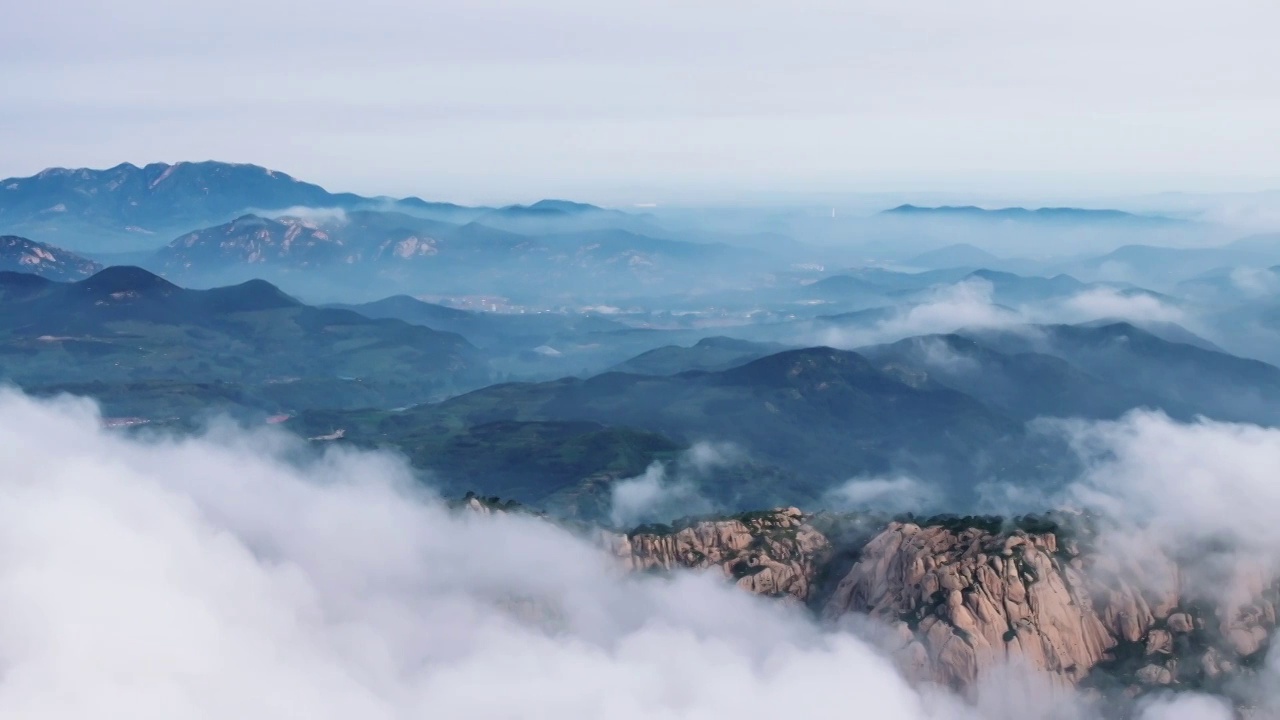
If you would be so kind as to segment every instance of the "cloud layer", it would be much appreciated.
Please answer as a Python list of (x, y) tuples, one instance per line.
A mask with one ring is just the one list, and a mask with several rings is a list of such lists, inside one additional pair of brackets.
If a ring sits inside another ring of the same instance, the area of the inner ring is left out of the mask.
[(405, 466), (384, 456), (334, 453), (312, 460), (295, 439), (223, 428), (199, 439), (138, 441), (100, 431), (93, 406), (80, 401), (38, 403), (8, 392), (0, 396), (0, 455), (9, 459), (0, 494), (0, 715), (38, 720), (96, 717), (245, 719), (556, 718), (578, 719), (773, 717), (778, 710), (817, 715), (859, 693), (861, 708), (879, 718), (926, 718), (924, 702), (873, 649), (851, 636), (823, 634), (799, 613), (749, 596), (712, 578), (689, 575), (670, 581), (624, 577), (594, 548), (548, 523), (514, 517), (455, 516), (413, 486)]
[[(594, 720), (749, 718), (826, 714), (839, 707), (886, 720), (953, 720), (1046, 717), (1074, 712), (1068, 698), (1029, 709), (992, 687), (981, 690), (976, 708), (945, 694), (912, 689), (876, 649), (854, 635), (817, 627), (801, 611), (745, 594), (716, 578), (689, 573), (666, 579), (625, 575), (594, 546), (547, 522), (521, 517), (452, 513), (417, 485), (402, 462), (384, 455), (330, 451), (319, 457), (296, 438), (223, 426), (195, 439), (133, 438), (101, 429), (95, 407), (82, 400), (35, 401), (8, 391), (0, 393), (0, 456), (7, 459), (0, 495), (0, 715), (40, 720), (92, 717), (391, 720), (426, 717)], [(1117, 423), (1062, 425), (1093, 465), (1074, 492), (1082, 501), (1149, 528), (1175, 527), (1193, 541), (1230, 532), (1248, 547), (1277, 547), (1270, 509), (1280, 457), (1280, 431), (1211, 423), (1179, 425), (1157, 414), (1134, 414)], [(1142, 715), (1149, 720), (1215, 720), (1225, 716), (1220, 701), (1191, 696), (1152, 701)], [(705, 447), (685, 459), (693, 467), (716, 463), (723, 453)], [(897, 480), (877, 487), (903, 489)]]
[(949, 333), (961, 330), (1019, 330), (1030, 324), (1081, 323), (1099, 320), (1119, 320), (1140, 323), (1184, 323), (1194, 331), (1198, 326), (1198, 319), (1154, 295), (1143, 292), (1128, 293), (1109, 287), (1090, 287), (1075, 293), (1012, 306), (995, 302), (995, 287), (987, 279), (972, 277), (959, 282), (939, 285), (929, 290), (917, 301), (895, 307), (888, 316), (864, 325), (843, 325), (826, 329), (805, 340), (847, 349), (892, 342), (912, 336)]

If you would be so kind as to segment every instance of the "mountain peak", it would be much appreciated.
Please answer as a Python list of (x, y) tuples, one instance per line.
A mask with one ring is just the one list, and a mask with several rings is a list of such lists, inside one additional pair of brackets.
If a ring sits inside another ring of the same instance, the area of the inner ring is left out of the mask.
[(125, 296), (144, 296), (167, 295), (180, 290), (178, 286), (145, 269), (135, 266), (113, 266), (102, 270), (89, 278), (73, 284), (81, 291), (91, 295), (117, 298)]
[(833, 382), (847, 382), (850, 378), (880, 374), (865, 357), (857, 353), (823, 346), (784, 351), (773, 354), (720, 373), (722, 378), (731, 382), (742, 382), (770, 386), (825, 386)]
[(302, 306), (301, 302), (287, 294), (271, 283), (261, 279), (253, 279), (237, 285), (210, 289), (203, 292), (204, 297), (211, 308), (219, 312), (242, 312), (266, 310)]
[(600, 211), (602, 208), (594, 205), (559, 199), (543, 199), (528, 206), (528, 209), (533, 210), (566, 212), (567, 213)]

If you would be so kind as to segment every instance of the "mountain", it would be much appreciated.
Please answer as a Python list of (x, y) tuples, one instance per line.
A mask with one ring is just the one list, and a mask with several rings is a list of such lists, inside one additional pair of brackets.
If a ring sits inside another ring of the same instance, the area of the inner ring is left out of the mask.
[(394, 212), (374, 211), (352, 211), (339, 213), (321, 213), (271, 218), (248, 214), (224, 224), (191, 232), (173, 240), (155, 254), (154, 263), (168, 272), (194, 274), (214, 272), (237, 266), (272, 266), (296, 269), (320, 268), (333, 265), (398, 262), (446, 255), (457, 263), (515, 252), (527, 238), (473, 224), (461, 226)]
[[(1113, 419), (1134, 408), (1159, 405), (1159, 398), (1099, 379), (1056, 356), (1033, 352), (1007, 354), (995, 351), (972, 339), (956, 334), (911, 337), (891, 344), (863, 348), (859, 350), (884, 371), (899, 377), (909, 384), (935, 383), (961, 391), (1013, 417), (1025, 420), (1041, 417), (1076, 417), (1094, 419)], [(1177, 414), (1188, 415), (1188, 408), (1179, 404), (1169, 408)]]
[(1007, 356), (1031, 353), (1056, 356), (1112, 388), (1122, 388), (1184, 420), (1198, 414), (1222, 420), (1275, 424), (1280, 422), (1280, 367), (1188, 344), (1169, 341), (1124, 321), (1107, 325), (1046, 325), (1007, 329), (964, 330), (958, 333)]
[(1052, 207), (1033, 209), (1014, 207), (995, 209), (986, 209), (974, 206), (951, 206), (923, 207), (905, 204), (882, 212), (883, 216), (911, 218), (936, 218), (950, 220), (959, 219), (992, 222), (1087, 224), (1177, 225), (1183, 222), (1162, 216), (1141, 215), (1110, 209), (1089, 209), (1065, 207)]
[(800, 293), (803, 298), (824, 300), (832, 302), (875, 302), (902, 296), (937, 285), (955, 283), (973, 272), (967, 268), (950, 268), (910, 273), (871, 267), (848, 269), (802, 286)]
[(665, 376), (691, 371), (715, 371), (726, 370), (786, 349), (783, 345), (776, 343), (763, 343), (726, 337), (707, 337), (690, 347), (670, 345), (650, 350), (614, 367), (611, 371), (632, 374)]
[(0, 273), (0, 372), (4, 379), (30, 389), (81, 383), (233, 383), (251, 394), (267, 386), (296, 385), (311, 392), (295, 399), (301, 407), (323, 406), (355, 387), (360, 405), (389, 405), (420, 402), (481, 385), (489, 378), (481, 353), (459, 336), (393, 320), (374, 320), (350, 311), (306, 306), (263, 280), (207, 290), (187, 290), (138, 267), (111, 267), (79, 282), (61, 283), (23, 274)]
[(282, 210), (295, 207), (355, 209), (365, 207), (384, 207), (454, 221), (467, 221), (486, 211), (441, 203), (430, 203), (417, 199), (367, 198), (347, 193), (334, 194), (284, 173), (249, 164), (210, 162), (151, 163), (141, 168), (127, 162), (105, 170), (50, 168), (30, 177), (0, 179), (0, 230), (38, 238), (82, 251), (123, 251), (154, 247), (180, 233), (196, 228), (219, 224), (250, 211)]
[(565, 200), (545, 199), (529, 205), (511, 205), (491, 210), (475, 218), (476, 222), (492, 227), (527, 235), (542, 235), (610, 229), (655, 236), (665, 239), (675, 239), (671, 233), (648, 217), (593, 205)]
[(1132, 321), (1121, 318), (1103, 318), (1096, 320), (1076, 324), (1081, 327), (1103, 327), (1120, 323), (1127, 323), (1162, 340), (1172, 343), (1189, 345), (1202, 349), (1222, 354), (1232, 354), (1223, 348), (1177, 323), (1166, 321)]
[[(459, 474), (478, 455), (495, 456), (487, 445), (456, 445), (456, 436), (496, 427), (508, 439), (527, 423), (598, 423), (616, 430), (656, 434), (683, 448), (702, 441), (734, 444), (753, 465), (702, 486), (717, 499), (735, 505), (817, 498), (834, 484), (855, 476), (903, 472), (937, 480), (958, 503), (968, 500), (978, 479), (1039, 466), (1038, 448), (1023, 437), (1021, 424), (954, 390), (933, 384), (909, 385), (875, 367), (862, 355), (824, 347), (776, 353), (721, 372), (686, 372), (672, 376), (645, 376), (612, 372), (586, 379), (568, 378), (546, 383), (514, 383), (493, 386), (444, 401), (379, 416), (316, 413), (300, 416), (295, 425), (302, 434), (343, 427), (350, 442), (399, 448), (453, 489), (461, 479), (475, 483), (475, 477)], [(531, 457), (561, 457), (582, 452), (555, 443), (514, 446), (499, 456), (507, 469), (486, 476), (483, 491), (535, 503), (586, 482), (582, 475), (549, 477), (534, 487), (523, 467)]]
[(101, 266), (95, 262), (60, 248), (16, 236), (0, 236), (0, 271), (30, 273), (53, 279), (65, 280), (83, 278), (101, 270)]
[(544, 199), (531, 205), (510, 205), (486, 213), (483, 217), (491, 219), (502, 217), (515, 218), (531, 218), (566, 217), (596, 214), (610, 212), (598, 206), (565, 200)]
[(707, 263), (737, 267), (746, 256), (726, 246), (677, 241), (640, 235), (623, 229), (600, 229), (527, 236), (475, 222), (458, 225), (397, 212), (357, 210), (343, 213), (321, 213), (270, 218), (248, 214), (225, 224), (186, 233), (157, 252), (150, 265), (171, 277), (189, 282), (223, 282), (261, 276), (281, 281), (292, 276), (295, 282), (322, 280), (330, 286), (421, 292), (500, 295), (544, 299), (557, 290), (566, 294), (636, 292), (655, 287), (685, 287), (696, 278), (708, 281)]
[(979, 280), (990, 284), (992, 288), (992, 301), (999, 304), (1014, 305), (1037, 302), (1074, 295), (1085, 289), (1086, 284), (1068, 275), (1061, 274), (1050, 277), (1021, 276), (1011, 273), (983, 269), (972, 272), (963, 280)]

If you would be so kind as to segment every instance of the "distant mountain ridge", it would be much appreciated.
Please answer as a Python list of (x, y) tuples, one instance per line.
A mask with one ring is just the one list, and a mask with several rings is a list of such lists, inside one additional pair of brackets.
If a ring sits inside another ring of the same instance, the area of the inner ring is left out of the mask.
[(113, 266), (77, 282), (59, 282), (27, 274), (0, 271), (0, 379), (33, 390), (72, 383), (99, 383), (99, 392), (114, 393), (123, 382), (153, 387), (157, 384), (233, 383), (252, 403), (286, 394), (295, 407), (328, 406), (340, 395), (349, 398), (338, 404), (361, 406), (424, 401), (482, 385), (490, 380), (487, 364), (479, 351), (459, 335), (388, 319), (371, 319), (351, 311), (308, 306), (261, 279), (207, 290), (186, 289), (139, 267)]
[[(391, 280), (393, 292), (422, 292), (431, 287), (471, 293), (506, 291), (532, 283), (554, 283), (558, 280), (587, 281), (596, 276), (641, 284), (669, 281), (669, 274), (701, 273), (704, 268), (690, 266), (689, 261), (722, 259), (734, 254), (728, 246), (680, 241), (643, 235), (625, 229), (603, 227), (528, 235), (472, 221), (461, 225), (404, 213), (381, 210), (355, 210), (335, 213), (303, 213), (273, 217), (246, 214), (230, 222), (186, 233), (157, 251), (149, 265), (171, 277), (202, 281), (211, 277), (223, 282), (261, 275), (266, 267), (278, 272), (318, 269), (340, 275), (346, 283), (358, 278)], [(540, 228), (576, 227), (572, 224), (540, 224)], [(572, 210), (592, 217), (604, 210)]]
[[(661, 435), (684, 447), (698, 441), (732, 442), (754, 460), (789, 474), (790, 480), (751, 488), (727, 486), (719, 490), (727, 495), (761, 493), (781, 503), (815, 495), (850, 477), (901, 470), (941, 479), (960, 497), (972, 491), (975, 480), (995, 468), (973, 466), (971, 447), (982, 447), (1009, 469), (1036, 452), (1019, 443), (1025, 439), (1020, 423), (988, 408), (978, 400), (938, 384), (910, 385), (879, 369), (859, 353), (819, 347), (775, 353), (722, 371), (686, 371), (669, 377), (609, 372), (586, 379), (568, 378), (549, 382), (494, 385), (435, 404), (418, 406), (385, 417), (324, 414), (302, 419), (306, 433), (325, 423), (347, 428), (350, 440), (409, 447), (414, 457), (425, 444), (443, 442), (423, 434), (440, 429), (504, 427), (504, 434), (530, 423), (598, 422), (614, 428)], [(529, 501), (542, 501), (515, 467), (508, 469), (520, 485), (494, 486), (494, 491)], [(551, 491), (582, 478), (561, 477), (537, 492)], [(540, 446), (536, 453), (557, 456), (571, 452), (559, 446)], [(422, 455), (424, 463), (448, 475), (438, 456)], [(534, 450), (511, 454), (509, 463), (529, 456)], [(458, 449), (459, 457), (474, 455), (474, 449)]]
[(351, 193), (333, 193), (284, 173), (255, 165), (206, 161), (202, 162), (152, 163), (141, 167), (127, 162), (107, 169), (49, 168), (33, 176), (0, 180), (0, 230), (27, 235), (82, 250), (131, 250), (155, 246), (182, 232), (221, 223), (246, 213), (279, 210), (297, 207), (350, 209), (367, 208), (389, 208), (455, 221), (468, 221), (489, 210), (407, 198), (365, 197)]
[(973, 206), (941, 206), (929, 207), (905, 204), (880, 212), (885, 216), (933, 217), (989, 221), (994, 220), (1032, 222), (1110, 223), (1179, 224), (1184, 221), (1157, 215), (1141, 215), (1113, 209), (1091, 209), (1068, 207), (1047, 207), (1032, 209), (1021, 207), (1012, 207), (989, 209)]
[(335, 193), (286, 173), (251, 164), (204, 161), (148, 164), (141, 167), (128, 162), (104, 169), (76, 168), (49, 168), (31, 176), (0, 179), (0, 231), (32, 237), (83, 251), (130, 251), (157, 246), (178, 234), (223, 224), (246, 215), (273, 217), (297, 209), (356, 211), (389, 211), (461, 225), (480, 220), (493, 228), (528, 233), (532, 226), (552, 224), (558, 233), (615, 227), (639, 233), (654, 233), (661, 229), (645, 217), (569, 200), (548, 199), (525, 205), (498, 207), (470, 207), (409, 197), (364, 196), (347, 192)]

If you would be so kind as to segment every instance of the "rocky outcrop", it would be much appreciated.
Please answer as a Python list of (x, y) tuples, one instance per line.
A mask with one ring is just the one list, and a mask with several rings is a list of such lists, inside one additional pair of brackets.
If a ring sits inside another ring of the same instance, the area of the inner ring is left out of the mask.
[[(1237, 562), (1209, 589), (1172, 558), (1148, 549), (1139, 555), (1115, 548), (1080, 547), (1079, 542), (1060, 530), (995, 529), (949, 524), (884, 523), (869, 541), (845, 548), (806, 513), (790, 508), (610, 537), (611, 549), (633, 570), (688, 568), (716, 569), (744, 590), (806, 602), (832, 623), (852, 613), (868, 615), (890, 627), (891, 649), (910, 676), (960, 689), (973, 688), (985, 675), (1013, 664), (1038, 670), (1060, 686), (1096, 686), (1135, 692), (1159, 687), (1214, 688), (1232, 674), (1261, 660), (1276, 622), (1277, 585), (1262, 569)], [(838, 568), (840, 557), (856, 559)]]
[(831, 547), (825, 535), (806, 523), (806, 515), (796, 508), (786, 508), (768, 512), (752, 513), (729, 519), (704, 521), (669, 531), (641, 531), (613, 538), (612, 548), (628, 568), (638, 571), (679, 568), (716, 568), (743, 589), (764, 595), (789, 597), (808, 602), (813, 593), (818, 564)]
[[(851, 615), (870, 616), (887, 628), (888, 647), (909, 677), (966, 691), (987, 679), (1008, 683), (1007, 667), (1029, 668), (1062, 689), (1081, 687), (1128, 697), (1165, 688), (1222, 690), (1264, 660), (1275, 625), (1280, 586), (1274, 574), (1244, 553), (1215, 556), (1212, 563), (1181, 563), (1135, 538), (1131, 543), (1041, 518), (1024, 518), (1008, 523), (991, 518), (951, 518), (915, 523), (851, 516), (811, 515), (793, 507), (729, 517), (682, 521), (675, 526), (644, 526), (626, 534), (599, 531), (599, 538), (629, 571), (643, 572), (695, 569), (717, 572), (744, 590), (810, 606), (824, 621), (836, 623)], [(513, 505), (468, 495), (461, 506), (478, 513), (508, 512)]]

